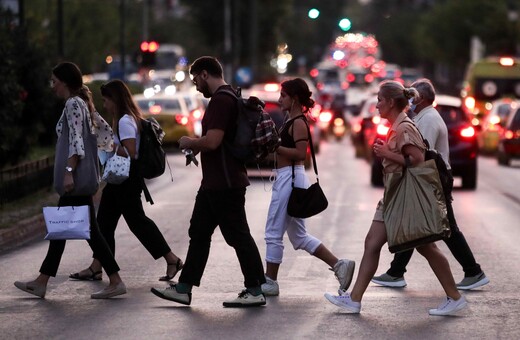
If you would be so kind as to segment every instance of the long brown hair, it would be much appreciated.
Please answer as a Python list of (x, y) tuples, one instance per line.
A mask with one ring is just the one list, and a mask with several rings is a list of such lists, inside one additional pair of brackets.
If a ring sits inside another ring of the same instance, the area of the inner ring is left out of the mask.
[(121, 117), (122, 117), (126, 114), (132, 116), (136, 123), (139, 131), (141, 130), (141, 124), (142, 114), (132, 97), (131, 93), (127, 85), (123, 81), (116, 79), (100, 86), (102, 96), (108, 98), (113, 101), (116, 107), (116, 111), (114, 114), (112, 128), (114, 133), (118, 134), (118, 123)]

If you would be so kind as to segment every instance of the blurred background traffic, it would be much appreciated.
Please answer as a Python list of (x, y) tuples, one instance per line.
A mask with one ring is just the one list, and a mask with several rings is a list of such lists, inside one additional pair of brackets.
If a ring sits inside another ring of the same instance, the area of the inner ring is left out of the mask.
[[(280, 125), (284, 117), (277, 104), (280, 81), (297, 75), (308, 82), (317, 105), (311, 113), (313, 120), (311, 127), (316, 153), (323, 144), (346, 140), (355, 146), (355, 157), (367, 159), (373, 170), (366, 178), (375, 186), (382, 185), (380, 161), (370, 153), (374, 139), (385, 135), (388, 129), (386, 122), (381, 120), (375, 107), (377, 86), (382, 80), (395, 79), (406, 85), (421, 77), (431, 78), (438, 91), (436, 106), (449, 128), (451, 161), (455, 176), (460, 177), (462, 187), (474, 190), (477, 186), (477, 158), (484, 155), (497, 158), (497, 164), (511, 166), (520, 155), (520, 5), (519, 0), (359, 0), (330, 1), (308, 0), (225, 0), (215, 1), (193, 0), (0, 0), (0, 60), (0, 164), (2, 180), (2, 200), (7, 199), (13, 187), (23, 192), (22, 181), (8, 187), (4, 184), (31, 171), (47, 166), (37, 163), (49, 157), (55, 141), (55, 126), (63, 105), (50, 93), (49, 80), (51, 68), (61, 60), (70, 60), (78, 64), (84, 73), (84, 79), (94, 94), (97, 109), (103, 114), (98, 86), (111, 79), (124, 79), (130, 86), (135, 99), (145, 116), (155, 116), (166, 132), (166, 143), (173, 146), (182, 135), (198, 136), (201, 132), (201, 122), (207, 102), (194, 88), (188, 73), (189, 64), (200, 55), (213, 55), (223, 62), (227, 82), (241, 88), (244, 96), (255, 95), (266, 102), (266, 109)], [(35, 182), (49, 180), (47, 174)]]

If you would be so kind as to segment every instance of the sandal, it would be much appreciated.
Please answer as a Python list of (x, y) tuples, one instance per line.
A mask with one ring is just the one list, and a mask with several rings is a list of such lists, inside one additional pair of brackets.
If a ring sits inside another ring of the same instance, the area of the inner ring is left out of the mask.
[[(184, 266), (183, 262), (179, 258), (176, 263), (170, 264), (171, 263), (167, 263), (167, 271), (166, 275), (159, 278), (159, 281), (169, 281), (173, 279), (176, 275), (183, 267)], [(175, 266), (175, 270), (172, 275), (168, 275), (168, 270), (170, 267), (171, 266)]]
[(88, 281), (101, 281), (102, 279), (102, 271), (93, 272), (95, 271), (90, 267), (88, 269), (91, 273), (91, 275), (85, 275), (81, 276), (79, 272), (75, 273), (69, 275), (69, 278), (77, 280)]

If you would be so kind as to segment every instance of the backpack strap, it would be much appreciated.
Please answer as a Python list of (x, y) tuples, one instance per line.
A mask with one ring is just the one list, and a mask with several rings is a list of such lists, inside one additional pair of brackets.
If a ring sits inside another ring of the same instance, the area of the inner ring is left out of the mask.
[[(316, 182), (319, 183), (319, 179), (318, 174), (317, 165), (314, 148), (313, 145), (312, 137), (309, 125), (304, 115), (302, 115), (297, 117), (297, 119), (302, 119), (306, 125), (308, 134), (309, 140), (310, 145), (309, 145), (311, 153), (314, 172), (316, 176)], [(292, 163), (292, 187), (294, 188), (295, 177), (294, 166), (294, 160)]]

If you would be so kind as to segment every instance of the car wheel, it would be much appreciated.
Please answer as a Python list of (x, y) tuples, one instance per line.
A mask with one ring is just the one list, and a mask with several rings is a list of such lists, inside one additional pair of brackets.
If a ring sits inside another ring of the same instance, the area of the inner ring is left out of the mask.
[(380, 159), (378, 158), (374, 158), (372, 162), (371, 171), (371, 184), (376, 187), (382, 187), (384, 186), (383, 177), (383, 167)]
[(477, 183), (477, 168), (478, 167), (474, 166), (467, 171), (466, 175), (462, 177), (462, 188), (467, 189), (472, 189), (472, 190), (476, 189)]
[(510, 159), (505, 153), (501, 152), (499, 152), (497, 156), (498, 164), (506, 166), (509, 166), (510, 164)]

